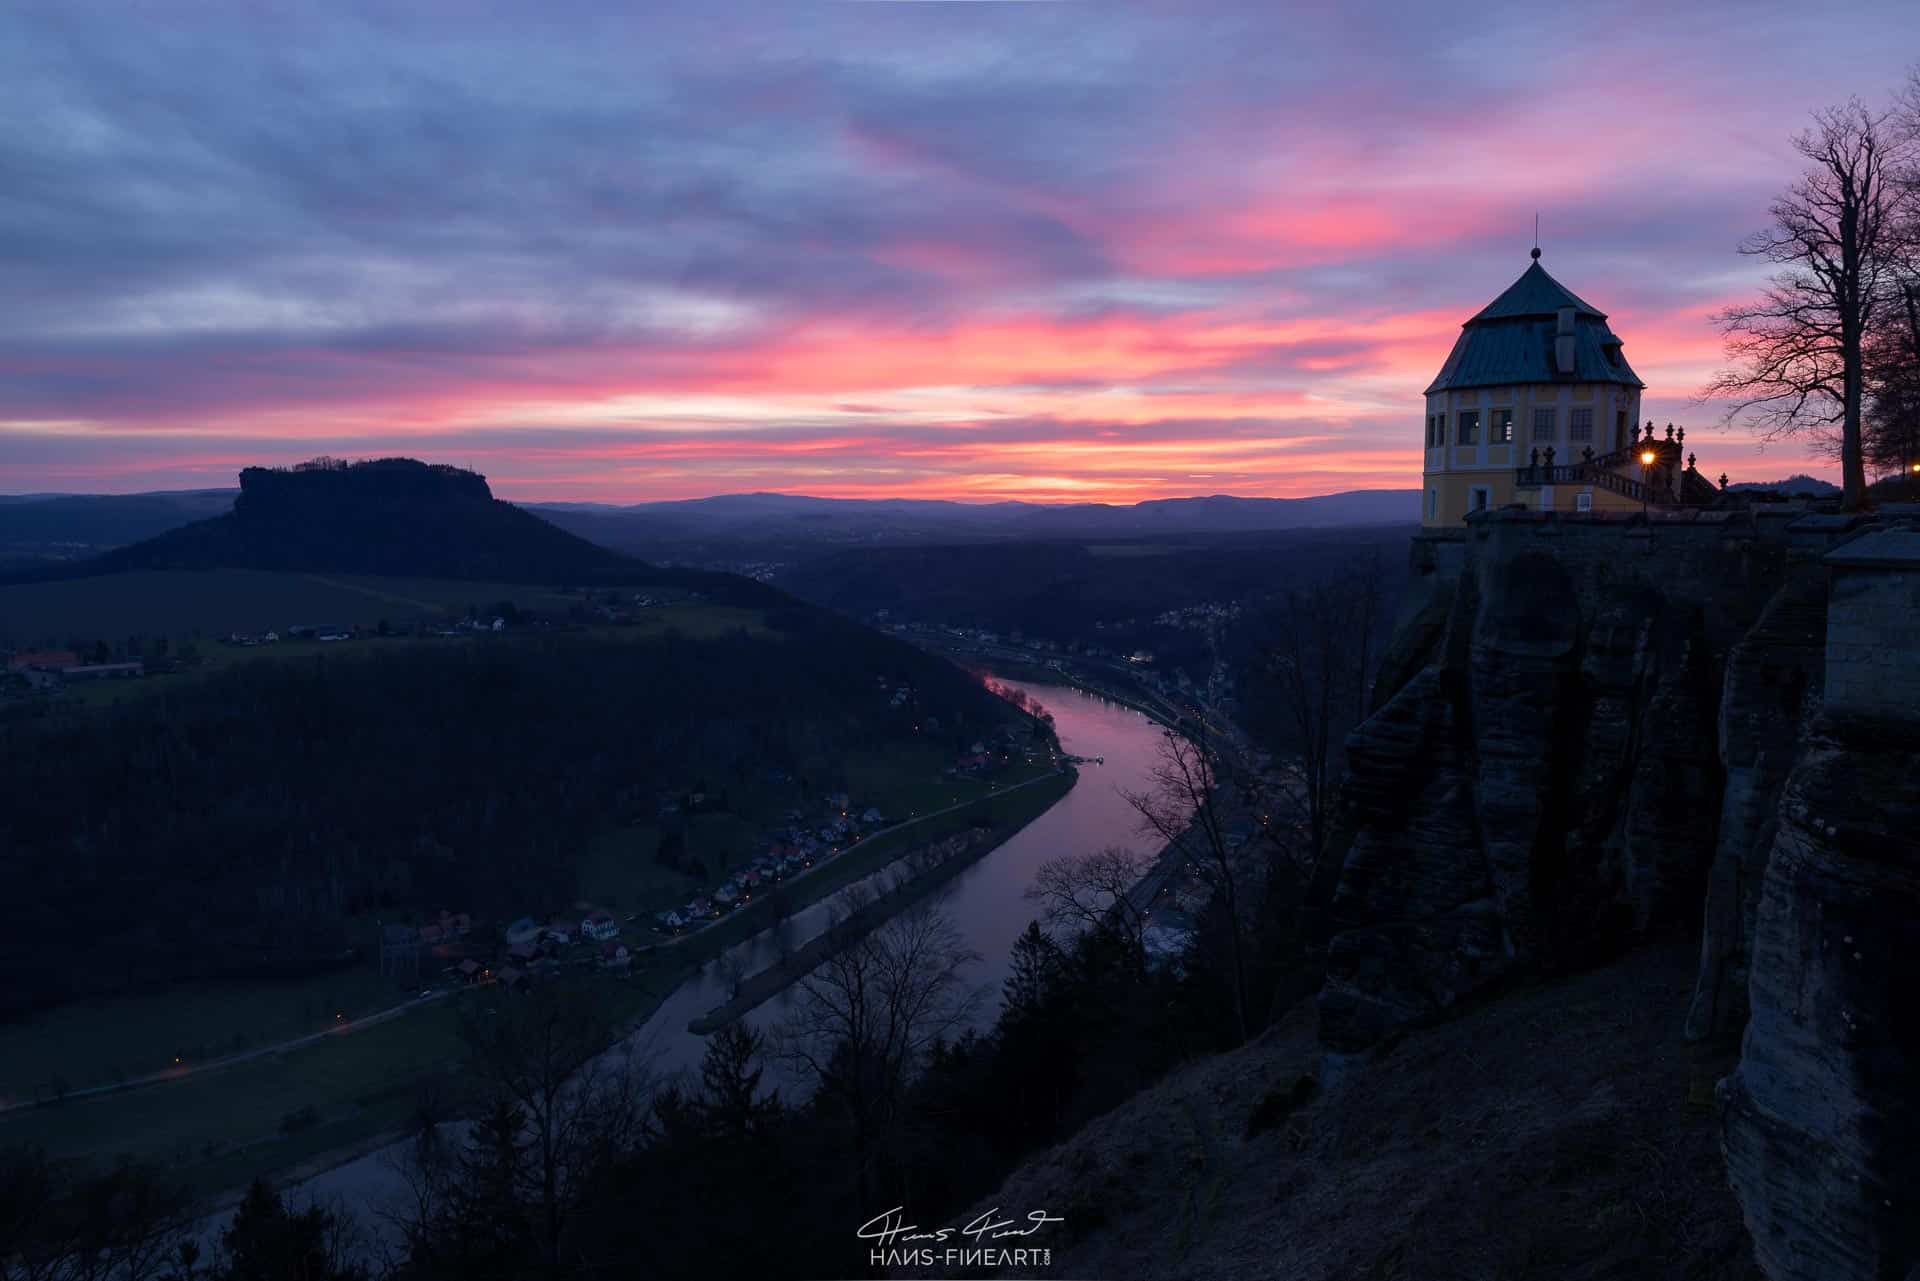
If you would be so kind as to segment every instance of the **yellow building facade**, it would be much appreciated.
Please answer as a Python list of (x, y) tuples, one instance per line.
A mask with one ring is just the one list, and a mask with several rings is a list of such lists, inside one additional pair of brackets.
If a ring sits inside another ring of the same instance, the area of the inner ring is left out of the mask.
[[(1422, 521), (1427, 526), (1457, 526), (1471, 511), (1519, 504), (1534, 510), (1568, 512), (1639, 511), (1645, 500), (1668, 506), (1679, 493), (1679, 450), (1672, 442), (1642, 442), (1638, 426), (1642, 383), (1625, 360), (1622, 341), (1607, 328), (1606, 316), (1547, 274), (1535, 248), (1531, 265), (1507, 290), (1467, 322), (1435, 381), (1426, 389)], [(1656, 457), (1651, 468), (1642, 463), (1643, 446)]]

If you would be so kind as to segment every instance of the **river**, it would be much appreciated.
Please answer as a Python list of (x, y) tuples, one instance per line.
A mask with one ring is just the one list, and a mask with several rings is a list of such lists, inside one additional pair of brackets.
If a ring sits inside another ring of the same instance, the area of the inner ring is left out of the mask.
[[(997, 1016), (1000, 985), (1008, 974), (1012, 944), (1037, 913), (1024, 895), (1040, 865), (1053, 858), (1115, 847), (1147, 849), (1137, 830), (1137, 815), (1122, 793), (1146, 789), (1162, 738), (1162, 727), (1139, 711), (1066, 686), (1001, 681), (1024, 692), (1051, 713), (1064, 752), (1103, 761), (1084, 764), (1072, 789), (1049, 809), (957, 877), (935, 899), (953, 919), (969, 947), (981, 957), (967, 977), (984, 992), (977, 1019), (983, 1028)], [(850, 889), (794, 915), (785, 926), (745, 941), (680, 985), (632, 1037), (611, 1052), (649, 1060), (661, 1073), (696, 1072), (707, 1041), (687, 1031), (688, 1022), (727, 999), (727, 973), (754, 974), (779, 958), (782, 941), (796, 947), (827, 927), (834, 905)], [(398, 1169), (407, 1144), (395, 1143), (330, 1169), (297, 1186), (300, 1197), (328, 1204), (356, 1220), (370, 1238), (370, 1253), (395, 1244), (387, 1214), (403, 1203), (408, 1189)], [(746, 1016), (755, 1027), (766, 1028), (780, 1021), (794, 996), (790, 988)], [(225, 1211), (202, 1223), (202, 1240), (210, 1246), (231, 1216)], [(784, 1091), (796, 1094), (803, 1083), (782, 1081)]]
[[(1137, 831), (1138, 816), (1122, 793), (1146, 789), (1161, 740), (1161, 727), (1140, 712), (1071, 687), (999, 681), (1024, 692), (1051, 713), (1064, 752), (1104, 762), (1082, 764), (1078, 781), (1062, 799), (960, 875), (933, 900), (952, 918), (968, 946), (982, 957), (968, 974), (969, 982), (988, 991), (980, 1006), (980, 1025), (990, 1024), (997, 1013), (999, 987), (1008, 974), (1012, 945), (1037, 913), (1024, 896), (1039, 866), (1052, 858), (1118, 846), (1139, 850), (1145, 846)], [(667, 1073), (698, 1068), (707, 1040), (686, 1030), (688, 1022), (727, 1000), (731, 974), (755, 974), (778, 961), (783, 940), (796, 947), (822, 932), (849, 889), (791, 918), (784, 940), (771, 930), (740, 944), (675, 990), (635, 1036), (636, 1049), (652, 1054), (659, 1070)], [(746, 1021), (762, 1029), (778, 1023), (789, 1012), (795, 992), (790, 988), (750, 1012)], [(861, 885), (887, 876), (884, 869)]]

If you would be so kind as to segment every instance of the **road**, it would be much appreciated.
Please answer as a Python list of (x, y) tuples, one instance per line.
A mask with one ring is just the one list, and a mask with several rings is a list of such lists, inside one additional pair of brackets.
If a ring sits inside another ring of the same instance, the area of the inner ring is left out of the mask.
[(341, 1019), (321, 1030), (258, 1048), (191, 1065), (180, 1064), (159, 1071), (113, 1083), (68, 1091), (50, 1100), (25, 1100), (0, 1103), (0, 1113), (15, 1111), (175, 1082), (314, 1044), (327, 1038), (346, 1035), (382, 1024), (451, 994), (452, 990), (434, 990), (382, 1010), (353, 1019)]

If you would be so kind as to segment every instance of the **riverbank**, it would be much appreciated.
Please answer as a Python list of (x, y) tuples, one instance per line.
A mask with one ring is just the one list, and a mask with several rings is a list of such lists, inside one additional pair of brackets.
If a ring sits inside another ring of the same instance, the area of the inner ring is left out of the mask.
[(1170, 706), (1153, 706), (1156, 695), (1137, 688), (1131, 692), (1123, 693), (1077, 671), (1051, 667), (1040, 661), (994, 655), (989, 659), (975, 652), (963, 649), (951, 649), (922, 641), (916, 643), (930, 652), (936, 653), (970, 670), (985, 671), (996, 677), (1039, 684), (1063, 685), (1141, 713), (1166, 728), (1179, 730), (1181, 714)]
[[(961, 846), (940, 853), (911, 869), (911, 874), (867, 903), (861, 904), (841, 920), (776, 963), (742, 980), (729, 1000), (689, 1023), (688, 1031), (706, 1037), (733, 1022), (807, 975), (837, 952), (927, 896), (1004, 843), (1047, 810), (1076, 783), (1078, 774), (1070, 768), (1050, 777), (1058, 784), (1055, 788), (1036, 788), (1022, 808), (1028, 811), (1016, 820), (1003, 820), (993, 828), (976, 828), (916, 854), (932, 853), (950, 841), (965, 841)], [(899, 861), (914, 864), (917, 855), (911, 853)]]

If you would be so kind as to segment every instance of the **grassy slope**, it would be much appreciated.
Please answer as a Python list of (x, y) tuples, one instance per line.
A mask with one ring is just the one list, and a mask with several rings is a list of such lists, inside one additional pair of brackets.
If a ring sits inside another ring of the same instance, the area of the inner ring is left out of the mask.
[[(1067, 1275), (1312, 1281), (1503, 1281), (1545, 1277), (1592, 1281), (1660, 1277), (1701, 1281), (1760, 1281), (1718, 1151), (1710, 1088), (1731, 1060), (1705, 1058), (1679, 1034), (1698, 946), (1678, 941), (1651, 946), (1596, 971), (1522, 989), (1341, 1067), (1329, 1082), (1307, 1003), (1251, 1047), (1194, 1063), (1023, 1166), (979, 1210), (1044, 1208), (1068, 1222), (1020, 1245), (1053, 1247), (1055, 1270)], [(1302, 1076), (1319, 1076), (1326, 1088), (1290, 1113), (1281, 1104)]]

